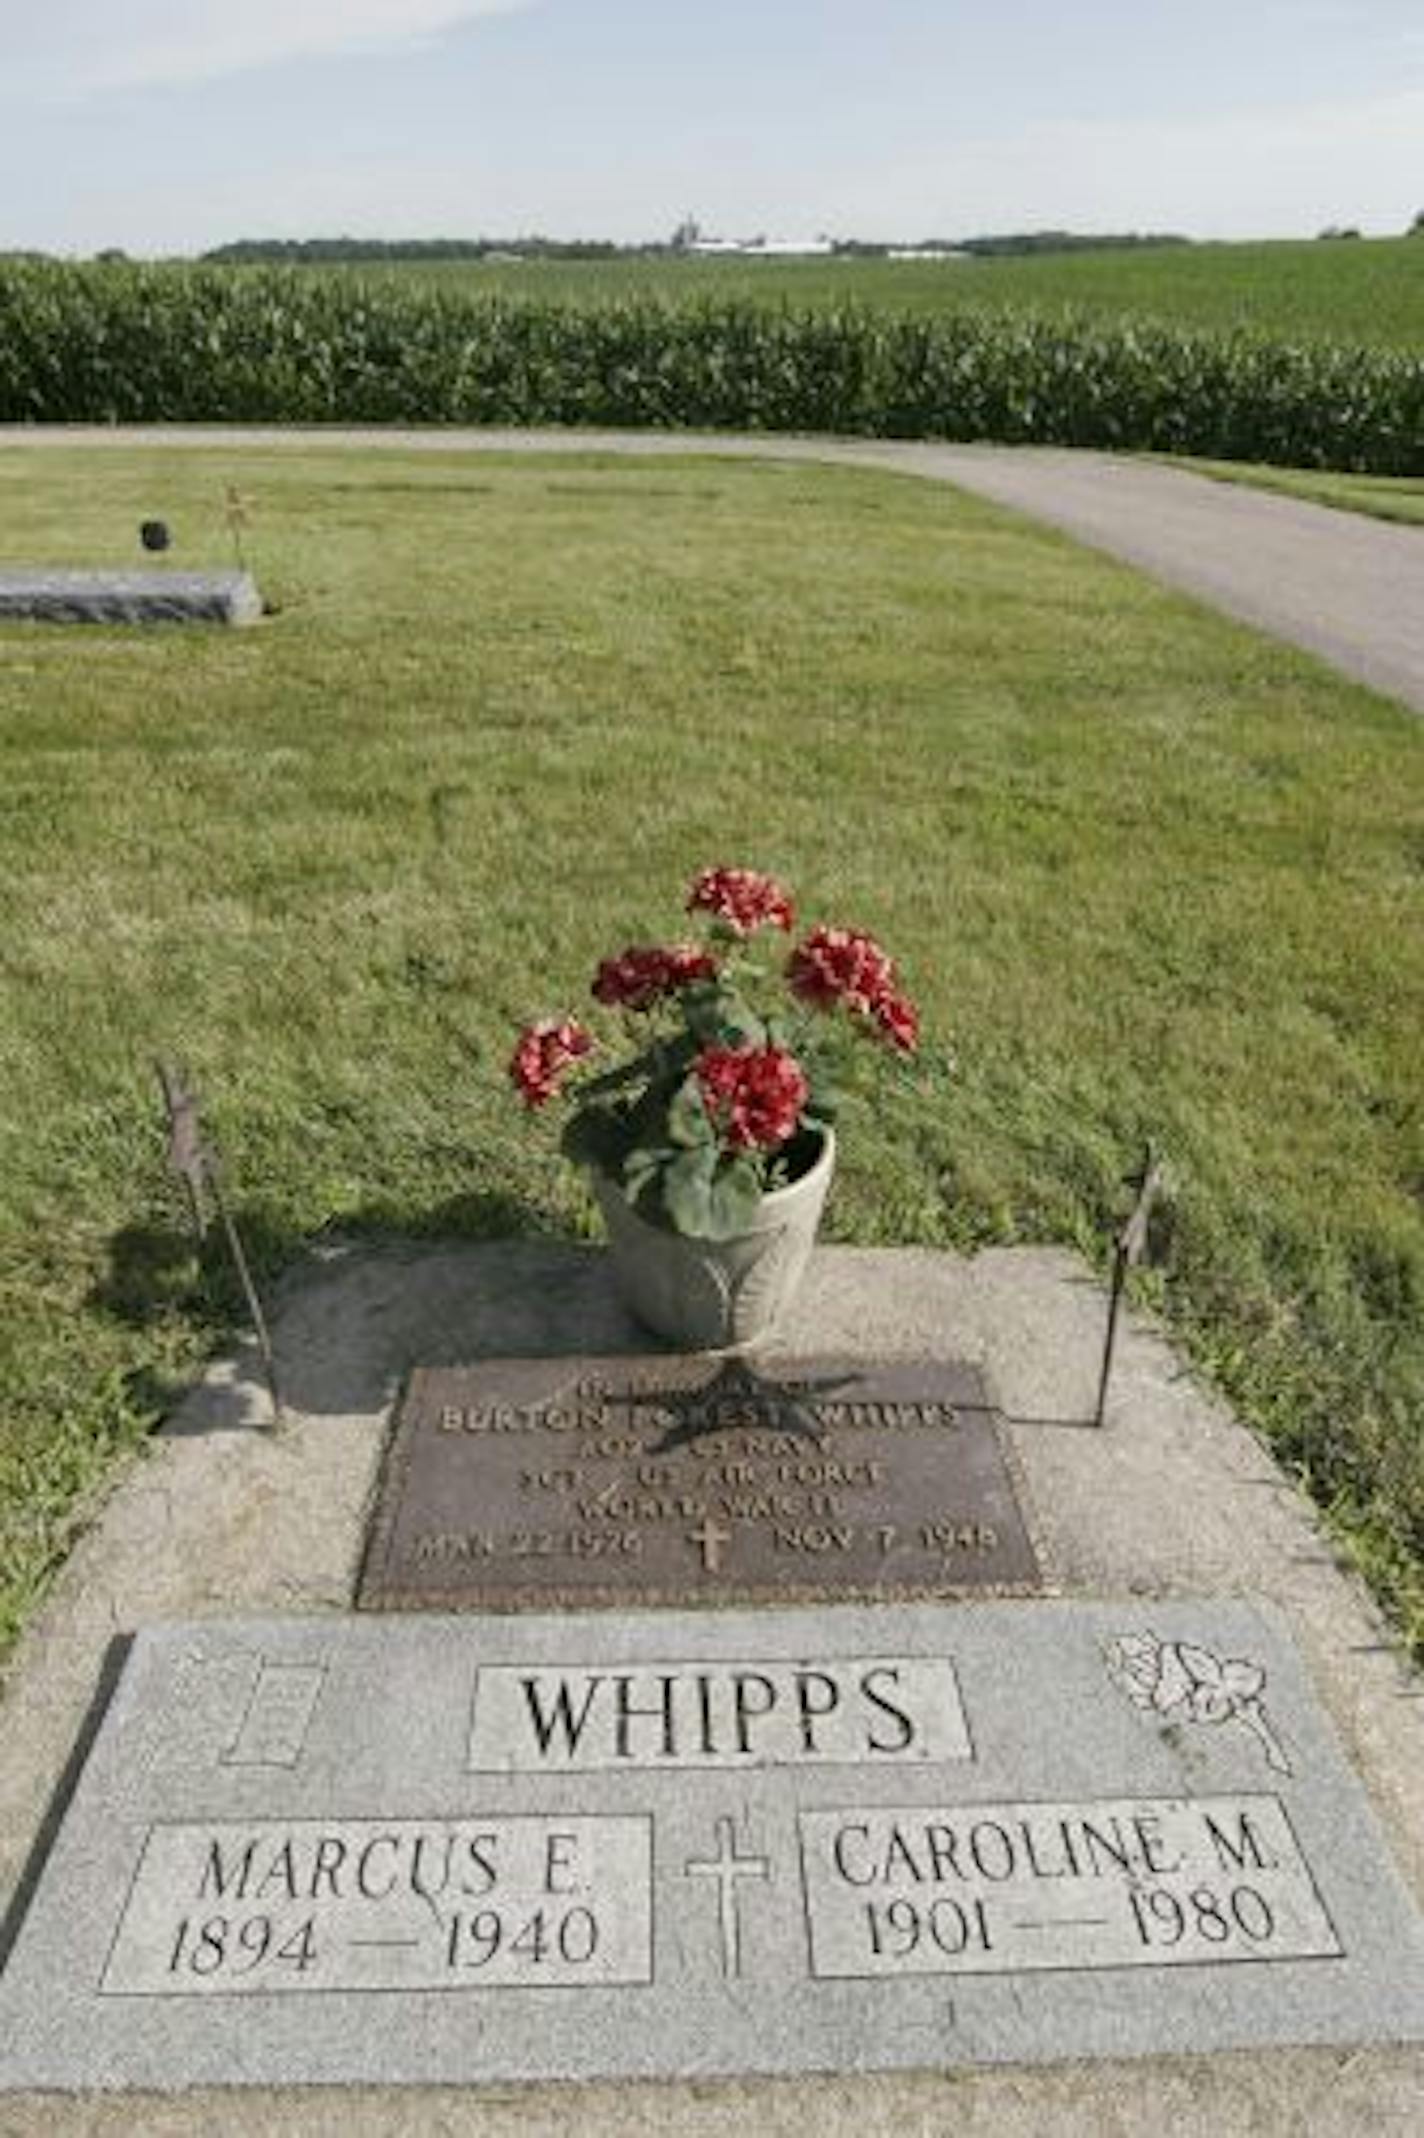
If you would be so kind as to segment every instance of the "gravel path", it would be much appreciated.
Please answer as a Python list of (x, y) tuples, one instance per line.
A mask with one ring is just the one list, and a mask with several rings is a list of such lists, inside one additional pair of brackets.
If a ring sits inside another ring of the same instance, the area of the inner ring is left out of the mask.
[(1145, 462), (1061, 449), (924, 446), (909, 448), (915, 472), (957, 483), (1002, 504), (1030, 513), (1265, 631), (1320, 656), (1343, 672), (1424, 712), (1424, 528), (1392, 523)]
[(873, 465), (955, 484), (1046, 521), (1263, 630), (1320, 656), (1345, 673), (1424, 713), (1424, 529), (1372, 519), (1142, 461), (1061, 449), (689, 433), (570, 431), (144, 427), (120, 428), (0, 426), (0, 448), (43, 449), (65, 445), (326, 448), (536, 452), (613, 451), (641, 457), (698, 452)]

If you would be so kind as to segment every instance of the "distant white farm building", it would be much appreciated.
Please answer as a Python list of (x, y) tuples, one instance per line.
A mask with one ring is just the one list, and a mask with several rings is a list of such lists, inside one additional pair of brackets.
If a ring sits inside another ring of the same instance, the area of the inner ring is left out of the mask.
[(830, 256), (835, 249), (831, 238), (797, 239), (769, 238), (762, 236), (750, 239), (728, 239), (704, 237), (699, 234), (688, 243), (686, 250), (699, 255), (732, 255), (744, 257), (805, 257)]

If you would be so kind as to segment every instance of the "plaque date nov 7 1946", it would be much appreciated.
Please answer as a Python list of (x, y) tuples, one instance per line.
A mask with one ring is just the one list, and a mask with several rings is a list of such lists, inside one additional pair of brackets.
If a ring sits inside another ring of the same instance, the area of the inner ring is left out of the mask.
[(958, 1362), (809, 1359), (766, 1365), (648, 1356), (488, 1360), (466, 1368), (417, 1368), (396, 1421), (365, 1556), (358, 1601), (364, 1608), (397, 1609), (914, 1596), (1033, 1589), (1040, 1575), (986, 1392), (976, 1369)]

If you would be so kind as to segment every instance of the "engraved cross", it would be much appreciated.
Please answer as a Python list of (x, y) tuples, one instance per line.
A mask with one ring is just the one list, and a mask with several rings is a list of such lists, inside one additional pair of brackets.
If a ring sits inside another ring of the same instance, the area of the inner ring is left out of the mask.
[(687, 1861), (684, 1875), (705, 1875), (718, 1879), (718, 1907), (724, 1977), (733, 1978), (740, 1976), (740, 1940), (736, 1885), (737, 1878), (751, 1877), (767, 1881), (770, 1877), (770, 1861), (760, 1856), (741, 1857), (736, 1854), (733, 1819), (723, 1816), (716, 1821), (718, 1854), (714, 1859)]
[(687, 1534), (687, 1540), (702, 1549), (704, 1570), (715, 1574), (721, 1570), (721, 1547), (731, 1541), (732, 1532), (714, 1522), (710, 1516), (705, 1516), (699, 1528)]

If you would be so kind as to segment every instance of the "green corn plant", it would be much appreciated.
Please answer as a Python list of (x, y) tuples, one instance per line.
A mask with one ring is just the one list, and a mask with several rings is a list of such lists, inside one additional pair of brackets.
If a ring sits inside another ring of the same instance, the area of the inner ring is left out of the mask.
[(1172, 326), (1157, 320), (971, 309), (912, 315), (853, 301), (796, 308), (775, 299), (617, 297), (588, 303), (512, 299), (434, 282), (313, 274), (299, 269), (0, 262), (0, 420), (15, 422), (217, 421), (612, 425), (818, 431), (875, 437), (982, 439), (1151, 451), (1388, 475), (1424, 474), (1424, 359), (1412, 352)]

